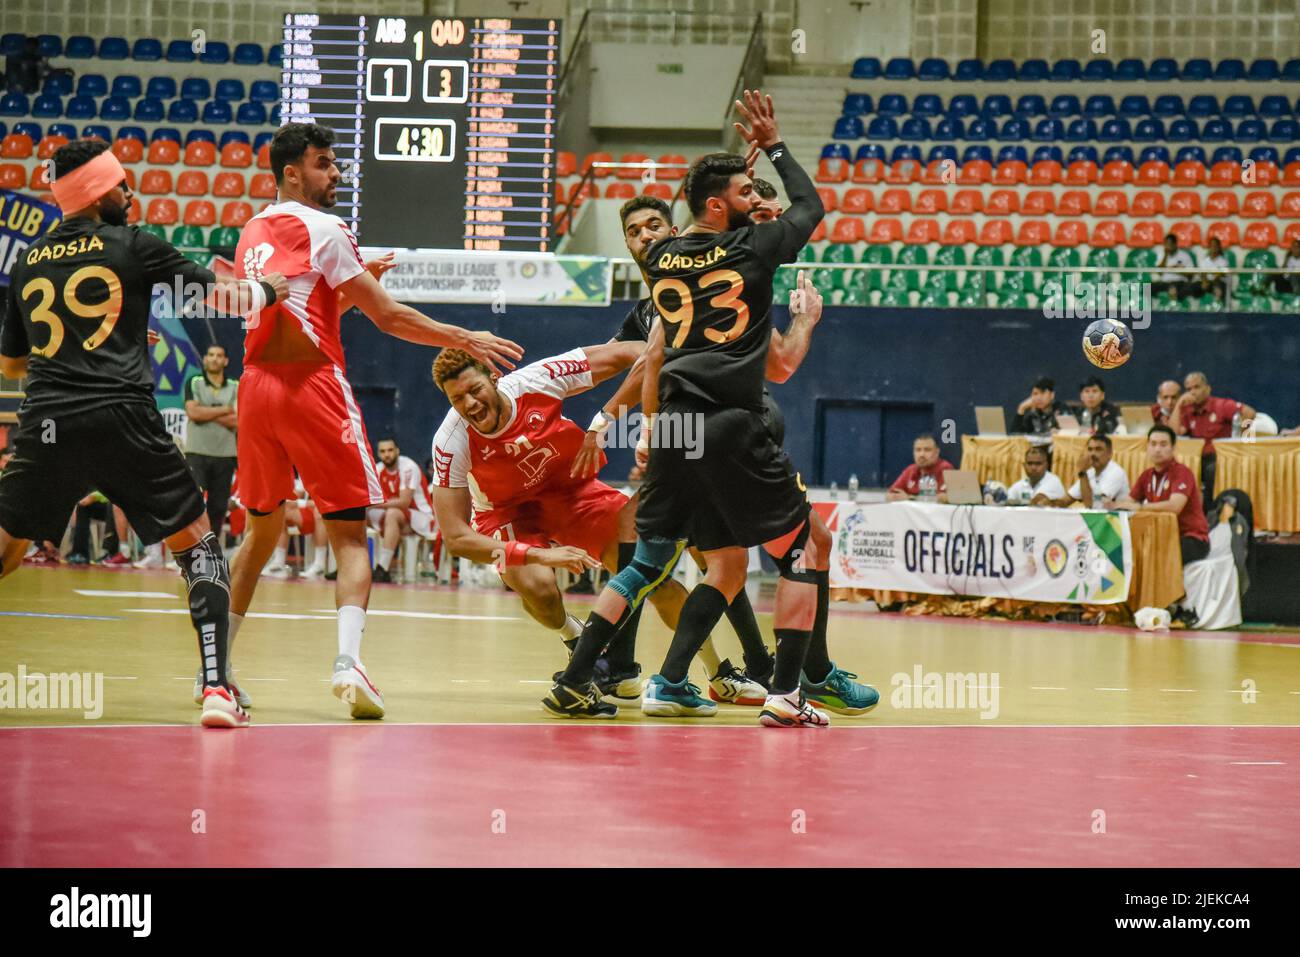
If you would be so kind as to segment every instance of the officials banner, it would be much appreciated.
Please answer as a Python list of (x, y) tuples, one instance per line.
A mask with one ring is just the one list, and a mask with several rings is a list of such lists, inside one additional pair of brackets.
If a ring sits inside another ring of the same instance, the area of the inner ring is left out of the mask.
[[(403, 302), (485, 303), (502, 306), (512, 304), (607, 305), (611, 298), (612, 268), (609, 260), (603, 257), (559, 256), (548, 254), (501, 253), (419, 250), (397, 250), (396, 255), (397, 266), (383, 276), (382, 283), (391, 296)], [(368, 259), (386, 250), (367, 250), (362, 253)]]

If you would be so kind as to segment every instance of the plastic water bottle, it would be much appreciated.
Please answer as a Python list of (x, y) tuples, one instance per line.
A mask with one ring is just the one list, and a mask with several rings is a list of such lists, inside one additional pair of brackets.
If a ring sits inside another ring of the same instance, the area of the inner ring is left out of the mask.
[(934, 477), (929, 475), (924, 475), (920, 478), (919, 485), (919, 496), (922, 500), (931, 501), (937, 497), (937, 483)]
[(851, 501), (856, 501), (859, 485), (859, 481), (856, 472), (850, 475), (847, 487)]
[(832, 481), (829, 489), (830, 495), (832, 499), (838, 499), (839, 497), (838, 482)]
[(1079, 419), (1081, 429), (1086, 432), (1091, 430), (1092, 412), (1085, 407), (1081, 412)]
[(1241, 422), (1242, 424), (1242, 417), (1240, 411), (1234, 413), (1232, 421), (1232, 429), (1231, 434), (1233, 438), (1239, 438), (1242, 433)]

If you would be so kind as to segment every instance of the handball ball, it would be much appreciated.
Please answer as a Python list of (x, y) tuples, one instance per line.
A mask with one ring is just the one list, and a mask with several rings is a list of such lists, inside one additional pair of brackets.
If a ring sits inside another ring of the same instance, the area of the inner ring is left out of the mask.
[(1002, 483), (995, 480), (991, 480), (984, 485), (982, 490), (984, 505), (1005, 505), (1007, 501), (1007, 487)]
[(1082, 343), (1084, 355), (1094, 365), (1103, 369), (1114, 369), (1126, 363), (1131, 356), (1133, 347), (1132, 333), (1124, 323), (1117, 320), (1101, 319), (1090, 324), (1085, 331)]

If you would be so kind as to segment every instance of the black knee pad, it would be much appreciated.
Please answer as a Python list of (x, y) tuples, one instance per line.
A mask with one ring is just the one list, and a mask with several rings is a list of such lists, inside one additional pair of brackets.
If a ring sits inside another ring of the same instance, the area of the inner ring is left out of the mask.
[(339, 510), (322, 514), (323, 519), (333, 521), (365, 521), (368, 507), (364, 506)]
[(817, 571), (805, 564), (805, 548), (811, 532), (811, 524), (806, 518), (804, 523), (783, 556), (774, 559), (781, 577), (790, 581), (811, 584), (817, 584)]

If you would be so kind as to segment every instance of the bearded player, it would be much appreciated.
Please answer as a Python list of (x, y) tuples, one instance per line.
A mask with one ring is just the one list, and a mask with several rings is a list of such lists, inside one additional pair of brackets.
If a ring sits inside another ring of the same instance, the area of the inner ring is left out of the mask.
[(514, 342), (440, 323), (392, 299), (375, 278), (392, 260), (363, 264), (353, 235), (341, 219), (325, 211), (335, 205), (340, 172), (335, 161), (332, 131), (319, 125), (298, 123), (281, 126), (270, 146), (271, 165), (279, 190), (278, 201), (251, 219), (242, 231), (237, 250), (237, 274), (257, 278), (270, 269), (286, 274), (290, 295), (247, 325), (238, 427), (242, 499), (249, 510), (249, 534), (233, 566), (231, 596), (230, 637), (237, 636), (255, 590), (259, 573), (275, 547), (284, 523), (283, 503), (292, 497), (295, 466), (322, 516), (337, 563), (338, 654), (333, 669), (332, 692), (349, 706), (353, 718), (383, 717), (383, 697), (366, 672), (360, 654), (371, 582), (366, 532), (366, 509), (384, 502), (361, 415), (345, 373), (339, 326), (342, 312), (355, 305), (384, 333), (419, 345), (460, 347), (493, 368), (523, 355)]
[(404, 535), (412, 533), (428, 539), (433, 535), (433, 515), (426, 481), (420, 467), (410, 458), (401, 454), (395, 438), (380, 438), (376, 448), (378, 456), (375, 467), (384, 501), (382, 505), (369, 510), (370, 523), (380, 534), (376, 565), (373, 570), (373, 581), (391, 583), (391, 562)]

